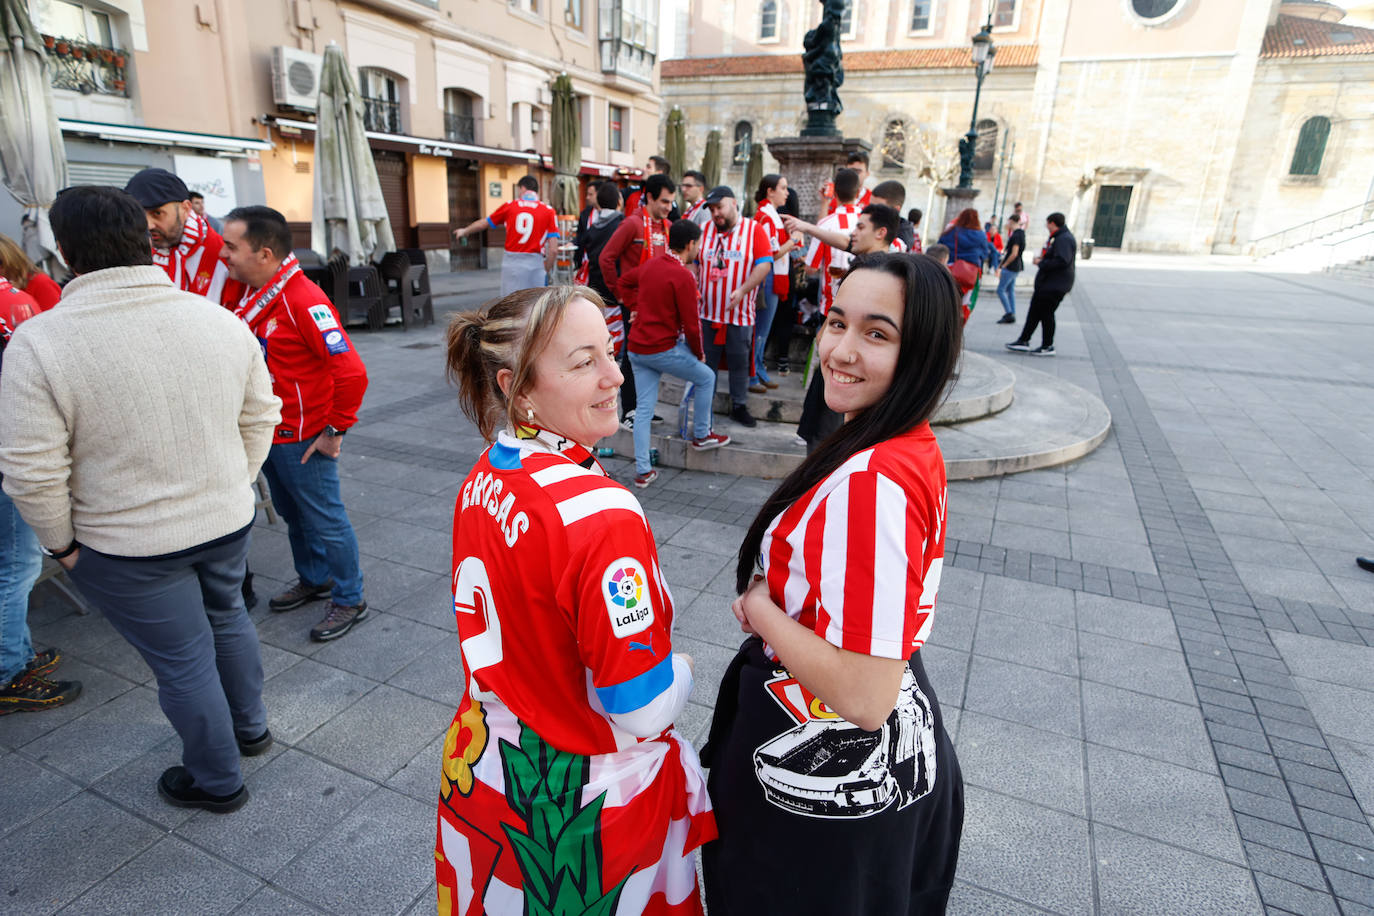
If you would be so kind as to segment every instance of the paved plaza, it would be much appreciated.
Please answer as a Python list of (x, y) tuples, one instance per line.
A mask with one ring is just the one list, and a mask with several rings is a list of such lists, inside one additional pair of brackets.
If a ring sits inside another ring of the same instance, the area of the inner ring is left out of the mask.
[[(948, 551), (932, 642), (922, 651), (957, 748), (967, 784), (967, 814), (953, 914), (1374, 914), (1374, 576), (1355, 567), (1355, 554), (1374, 555), (1374, 428), (1366, 411), (1374, 393), (1374, 291), (1317, 275), (1266, 274), (1220, 259), (1098, 255), (1079, 269), (1079, 285), (1060, 310), (1055, 360), (1006, 353), (990, 296), (972, 317), (967, 346), (1003, 362), (1053, 372), (1101, 397), (1114, 414), (1113, 433), (1092, 455), (1065, 466), (995, 479), (950, 482)], [(320, 607), (272, 615), (264, 599), (294, 578), (283, 525), (259, 517), (252, 544), (273, 750), (244, 762), (252, 800), (232, 816), (192, 813), (163, 804), (153, 785), (181, 753), (142, 661), (100, 616), (81, 616), (46, 584), (34, 595), (34, 643), (60, 646), (68, 657), (57, 676), (83, 680), (85, 694), (68, 708), (0, 718), (0, 912), (157, 914), (432, 913), (434, 813), (442, 738), (462, 688), (448, 583), (454, 494), (483, 445), (443, 379), (443, 311), (472, 306), (494, 291), (495, 275), (441, 277), (440, 322), (432, 328), (355, 334), (372, 379), (359, 424), (344, 442), (344, 494), (360, 541), (371, 618), (336, 643), (308, 641)], [(696, 658), (697, 690), (678, 727), (697, 743), (704, 739), (719, 678), (741, 637), (729, 609), (734, 553), (770, 482), (666, 469), (642, 498), (677, 605), (676, 647)], [(613, 458), (610, 471), (628, 483), (632, 463)]]

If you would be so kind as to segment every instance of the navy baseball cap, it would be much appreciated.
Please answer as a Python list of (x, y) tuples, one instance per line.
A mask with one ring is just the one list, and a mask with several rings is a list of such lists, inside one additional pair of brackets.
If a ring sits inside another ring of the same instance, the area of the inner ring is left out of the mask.
[(729, 186), (722, 185), (711, 189), (704, 199), (703, 203), (707, 205), (718, 203), (726, 198), (735, 198), (735, 194)]
[(179, 202), (189, 199), (189, 190), (183, 181), (173, 173), (161, 168), (147, 168), (134, 175), (125, 187), (125, 191), (134, 197), (144, 209), (154, 209), (170, 202)]

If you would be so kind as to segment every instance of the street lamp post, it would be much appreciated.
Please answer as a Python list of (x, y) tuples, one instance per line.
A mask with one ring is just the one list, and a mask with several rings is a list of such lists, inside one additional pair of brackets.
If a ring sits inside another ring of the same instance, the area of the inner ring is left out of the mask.
[(980, 31), (972, 39), (972, 59), (976, 69), (976, 89), (969, 131), (959, 142), (960, 161), (960, 175), (958, 187), (962, 189), (971, 189), (973, 185), (973, 162), (977, 139), (977, 119), (978, 105), (983, 81), (993, 68), (995, 49), (991, 36), (992, 21), (990, 16), (988, 21)]

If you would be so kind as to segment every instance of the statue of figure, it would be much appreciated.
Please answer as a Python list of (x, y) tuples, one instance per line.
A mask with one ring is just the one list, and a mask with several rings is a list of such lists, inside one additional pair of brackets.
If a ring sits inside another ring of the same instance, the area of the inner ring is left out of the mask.
[(837, 93), (844, 80), (840, 40), (841, 32), (841, 21), (847, 0), (821, 0), (824, 8), (821, 21), (816, 28), (809, 31), (804, 38), (805, 98), (809, 112), (826, 112), (830, 121), (844, 109)]

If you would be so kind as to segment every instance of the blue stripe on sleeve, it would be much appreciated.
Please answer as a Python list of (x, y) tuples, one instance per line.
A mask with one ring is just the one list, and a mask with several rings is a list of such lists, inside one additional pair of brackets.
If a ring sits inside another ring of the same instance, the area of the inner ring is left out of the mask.
[(493, 228), (497, 228), (497, 223), (494, 222), (490, 217), (486, 217), (487, 223)]
[(598, 697), (606, 711), (611, 714), (618, 714), (631, 712), (646, 706), (671, 686), (674, 676), (671, 656), (665, 658), (653, 668), (629, 680), (619, 684), (596, 688)]
[(753, 266), (756, 266), (761, 263), (773, 263), (774, 259), (771, 255), (764, 257), (759, 257), (754, 261)]

